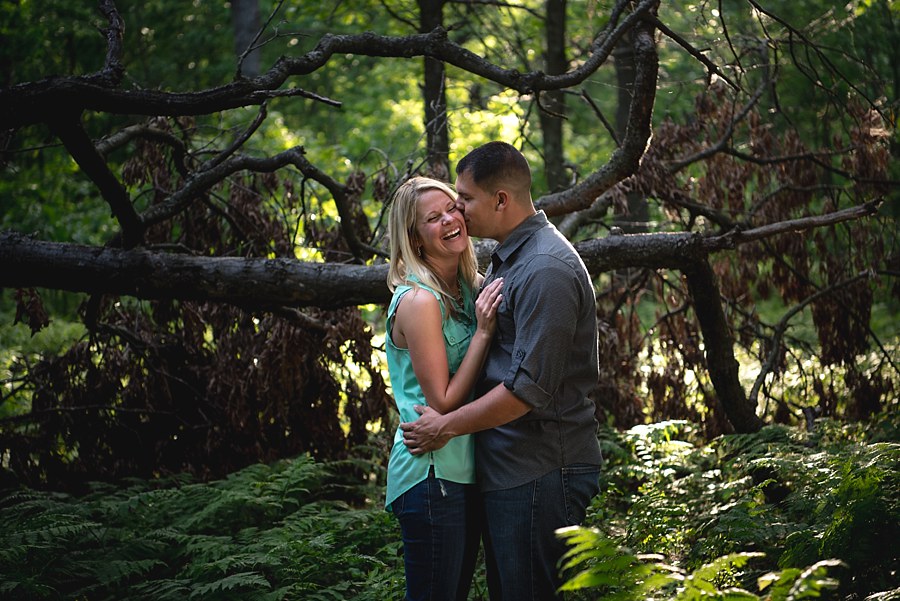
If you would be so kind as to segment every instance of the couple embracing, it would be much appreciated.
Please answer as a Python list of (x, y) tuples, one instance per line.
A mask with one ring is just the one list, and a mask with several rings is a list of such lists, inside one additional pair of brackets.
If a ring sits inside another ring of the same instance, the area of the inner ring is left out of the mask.
[[(408, 600), (466, 600), (481, 539), (484, 543), (488, 585), (491, 601), (560, 600), (559, 561), (566, 548), (554, 533), (558, 528), (582, 523), (591, 498), (597, 493), (601, 460), (593, 402), (588, 396), (599, 380), (595, 294), (590, 276), (574, 248), (531, 202), (531, 172), (525, 157), (510, 144), (493, 141), (470, 152), (457, 165), (456, 191), (440, 181), (415, 176), (403, 184), (394, 195), (389, 224), (391, 256), (388, 283), (394, 295), (388, 309), (386, 346), (390, 379), (401, 420), (389, 460), (386, 507), (398, 517), (402, 529)], [(497, 240), (490, 268), (481, 277), (469, 235)]]

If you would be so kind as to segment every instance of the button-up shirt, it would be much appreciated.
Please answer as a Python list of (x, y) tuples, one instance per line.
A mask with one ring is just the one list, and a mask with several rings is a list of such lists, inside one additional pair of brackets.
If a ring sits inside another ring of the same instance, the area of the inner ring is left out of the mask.
[(531, 406), (531, 412), (507, 424), (476, 434), (476, 466), (483, 491), (508, 489), (536, 479), (557, 468), (579, 463), (597, 465), (601, 463), (594, 403), (587, 395), (596, 387), (599, 378), (596, 303), (592, 281), (582, 260), (572, 246), (541, 211), (521, 224), (495, 249), (485, 283), (496, 277), (504, 277), (503, 298), (498, 310), (497, 328), (476, 393), (478, 397), (501, 383), (519, 399)]

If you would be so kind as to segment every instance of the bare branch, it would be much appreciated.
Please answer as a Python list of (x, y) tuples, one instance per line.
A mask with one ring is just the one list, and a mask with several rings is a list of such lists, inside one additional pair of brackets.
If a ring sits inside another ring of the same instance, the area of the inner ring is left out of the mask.
[(743, 121), (762, 96), (765, 91), (770, 85), (770, 81), (763, 81), (754, 94), (740, 112), (731, 120), (721, 138), (713, 145), (690, 156), (673, 163), (669, 168), (670, 173), (674, 173), (691, 164), (710, 157), (726, 149), (734, 133), (737, 124)]
[(760, 371), (749, 393), (749, 400), (752, 406), (756, 406), (759, 392), (766, 378), (773, 368), (777, 360), (782, 343), (782, 339), (788, 326), (790, 320), (807, 306), (821, 298), (830, 294), (839, 289), (847, 287), (861, 280), (873, 278), (874, 273), (864, 272), (846, 280), (838, 282), (820, 290), (809, 296), (786, 312), (775, 326), (773, 335), (770, 342), (771, 346), (767, 359), (760, 367)]
[(199, 115), (258, 104), (273, 94), (289, 77), (309, 74), (322, 67), (335, 55), (353, 54), (367, 56), (405, 58), (429, 56), (524, 93), (572, 87), (581, 83), (605, 62), (616, 42), (646, 14), (658, 4), (658, 0), (642, 0), (632, 13), (615, 26), (611, 22), (606, 33), (596, 41), (591, 55), (577, 67), (561, 75), (548, 75), (541, 72), (523, 73), (495, 65), (448, 39), (446, 30), (437, 29), (429, 33), (392, 37), (369, 33), (354, 35), (324, 35), (315, 49), (300, 57), (279, 59), (268, 72), (251, 80), (238, 80), (226, 85), (193, 93), (183, 92), (170, 93), (157, 90), (111, 88), (90, 79), (71, 77), (53, 77), (0, 90), (0, 128), (16, 128), (42, 122), (61, 104), (74, 109), (154, 116)]
[(821, 227), (872, 215), (877, 212), (884, 199), (880, 198), (860, 205), (822, 215), (805, 217), (766, 225), (747, 230), (736, 230), (722, 236), (709, 239), (710, 250), (713, 246), (717, 250), (730, 243), (740, 244), (771, 237), (778, 234), (802, 231)]
[[(367, 266), (330, 263), (307, 263), (289, 259), (235, 258), (195, 256), (154, 252), (144, 249), (127, 250), (37, 241), (15, 233), (0, 233), (0, 288), (48, 287), (82, 292), (130, 295), (140, 298), (179, 298), (229, 302), (242, 306), (314, 306), (329, 308), (386, 302), (390, 295), (385, 282), (386, 265)], [(874, 207), (864, 205), (826, 215), (766, 226), (752, 230), (711, 237), (693, 233), (678, 233), (618, 235), (576, 243), (575, 247), (592, 274), (628, 267), (667, 268), (685, 271), (702, 268), (709, 254), (788, 231), (831, 224), (869, 214)], [(482, 264), (490, 253), (490, 244), (479, 244), (477, 253)], [(223, 168), (236, 157), (217, 168)]]
[(235, 78), (239, 79), (243, 78), (242, 71), (243, 64), (249, 54), (258, 48), (256, 44), (262, 34), (269, 26), (276, 15), (281, 9), (284, 3), (284, 0), (279, 0), (275, 7), (270, 14), (266, 21), (256, 34), (247, 47), (238, 58), (236, 69)]
[(126, 190), (111, 171), (82, 126), (79, 115), (69, 115), (51, 123), (52, 129), (85, 174), (94, 182), (104, 199), (108, 203), (122, 230), (124, 246), (130, 248), (138, 244), (143, 236), (143, 229)]
[(132, 125), (102, 139), (95, 143), (96, 150), (104, 158), (112, 151), (125, 145), (136, 138), (145, 138), (163, 142), (172, 148), (175, 167), (179, 174), (186, 178), (188, 173), (185, 161), (187, 151), (183, 142), (169, 132), (150, 125)]
[(683, 48), (692, 56), (700, 62), (707, 68), (708, 74), (707, 81), (711, 82), (713, 74), (725, 81), (729, 86), (735, 90), (740, 90), (740, 87), (736, 84), (714, 63), (699, 50), (689, 43), (681, 36), (669, 28), (656, 17), (648, 17), (656, 28)]
[(199, 167), (198, 171), (206, 171), (220, 164), (229, 157), (239, 150), (243, 145), (259, 128), (267, 116), (267, 104), (264, 102), (260, 107), (257, 115), (251, 123), (229, 146), (214, 157)]
[(115, 248), (37, 241), (17, 234), (0, 233), (0, 287), (31, 287), (23, 284), (32, 279), (43, 283), (39, 286), (78, 292), (116, 294), (148, 299), (161, 298), (224, 302), (243, 307), (305, 307), (335, 308), (387, 302), (391, 296), (386, 284), (387, 264), (368, 266), (333, 263), (314, 263), (285, 258), (206, 257), (152, 252), (141, 248), (126, 250)]
[(589, 95), (586, 90), (582, 90), (581, 97), (587, 102), (599, 119), (617, 147), (621, 147), (621, 143), (619, 140), (614, 128), (605, 116), (596, 103)]
[(118, 85), (125, 73), (125, 69), (121, 61), (123, 53), (123, 46), (125, 25), (115, 6), (113, 0), (101, 0), (100, 9), (107, 18), (109, 25), (104, 31), (107, 39), (107, 52), (103, 69), (95, 77), (101, 82), (109, 86)]
[(251, 94), (251, 98), (255, 101), (276, 98), (301, 97), (317, 101), (330, 106), (338, 108), (342, 106), (342, 102), (299, 88), (293, 87), (287, 89), (275, 90), (263, 90)]
[(521, 4), (514, 4), (497, 0), (448, 0), (448, 3), (452, 3), (467, 6), (479, 5), (488, 6), (495, 6), (503, 8), (522, 10), (539, 19), (544, 19), (543, 15), (537, 11)]
[(734, 356), (734, 343), (722, 306), (715, 275), (706, 259), (685, 266), (684, 270), (695, 311), (703, 336), (707, 366), (710, 378), (731, 424), (740, 432), (756, 432), (762, 427), (763, 421), (755, 414), (755, 405), (748, 403), (746, 394), (740, 383), (738, 376), (739, 365)]
[[(843, 74), (820, 49), (820, 47), (799, 30), (795, 28), (777, 15), (761, 6), (756, 0), (747, 0), (759, 13), (767, 16), (777, 22), (788, 30), (791, 36), (796, 36), (801, 39), (806, 46), (807, 50), (811, 48), (819, 59), (823, 62), (828, 69), (853, 90), (862, 98), (866, 99), (870, 106), (875, 109), (884, 117), (876, 103), (869, 99), (865, 92), (859, 88), (853, 80), (843, 75)], [(818, 78), (810, 78), (826, 91), (828, 91), (821, 83)]]

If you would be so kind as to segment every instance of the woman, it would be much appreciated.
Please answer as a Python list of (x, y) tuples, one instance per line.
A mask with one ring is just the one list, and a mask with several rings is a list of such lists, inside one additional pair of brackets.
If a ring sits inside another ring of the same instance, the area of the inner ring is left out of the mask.
[[(444, 414), (471, 400), (471, 391), (485, 359), (494, 329), (501, 279), (490, 283), (475, 301), (474, 292), (482, 283), (462, 213), (456, 209), (455, 194), (447, 184), (429, 178), (415, 177), (402, 184), (394, 196), (389, 219), (391, 254), (388, 284), (393, 293), (386, 324), (386, 346), (390, 379), (401, 422), (413, 421), (417, 416), (412, 405), (427, 405)], [(474, 569), (479, 537), (475, 492), (473, 441), (470, 436), (457, 437), (439, 451), (415, 457), (408, 452), (399, 429), (395, 436), (388, 467), (386, 505), (399, 519), (403, 536), (408, 600), (465, 600)]]

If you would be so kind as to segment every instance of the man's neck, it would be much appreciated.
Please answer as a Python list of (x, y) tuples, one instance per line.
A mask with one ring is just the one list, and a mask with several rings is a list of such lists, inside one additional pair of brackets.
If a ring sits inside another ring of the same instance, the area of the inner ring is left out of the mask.
[(503, 232), (499, 234), (495, 239), (498, 243), (502, 244), (514, 231), (526, 221), (535, 215), (538, 212), (532, 207), (530, 211), (525, 210), (519, 211), (512, 215), (509, 215), (509, 219)]

